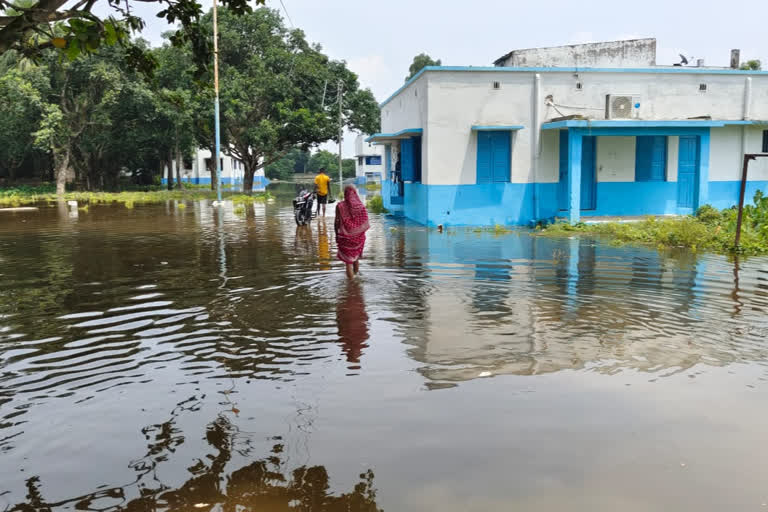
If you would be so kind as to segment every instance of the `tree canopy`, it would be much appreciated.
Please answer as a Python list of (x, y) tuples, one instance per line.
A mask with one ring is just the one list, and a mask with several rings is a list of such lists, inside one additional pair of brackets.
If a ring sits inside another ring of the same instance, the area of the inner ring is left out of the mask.
[[(130, 34), (140, 31), (145, 25), (144, 19), (134, 14), (132, 8), (139, 1), (142, 5), (155, 4), (161, 9), (156, 15), (171, 24), (179, 23), (180, 29), (174, 32), (171, 41), (174, 46), (189, 46), (202, 69), (211, 61), (212, 47), (211, 38), (202, 21), (204, 13), (201, 4), (194, 0), (108, 0), (105, 16), (93, 11), (97, 0), (76, 0), (72, 5), (65, 5), (71, 0), (0, 0), (0, 9), (4, 15), (0, 17), (0, 54), (14, 49), (26, 57), (37, 59), (49, 48), (63, 53), (71, 60), (82, 54), (97, 52), (102, 45), (113, 45), (119, 42), (127, 48), (128, 63), (148, 71), (154, 64), (150, 54), (131, 44)], [(242, 14), (252, 10), (247, 0), (221, 0), (223, 5), (232, 12)], [(255, 0), (255, 5), (263, 5), (266, 0)]]
[(743, 70), (760, 70), (762, 69), (761, 65), (761, 61), (756, 59), (752, 59), (754, 60), (749, 60), (741, 64), (740, 69)]
[[(214, 126), (212, 77), (209, 70), (199, 76), (192, 41), (174, 47), (175, 32), (170, 32), (163, 47), (151, 48), (138, 38), (125, 45), (102, 46), (69, 61), (54, 49), (43, 49), (36, 60), (26, 59), (16, 51), (0, 56), (0, 105), (5, 113), (0, 123), (0, 182), (10, 180), (55, 181), (62, 193), (66, 182), (85, 189), (114, 189), (129, 176), (133, 183), (149, 184), (157, 181), (175, 160), (177, 186), (181, 186), (178, 170), (197, 148), (214, 149)], [(293, 151), (303, 159), (301, 170), (309, 163), (308, 150), (338, 137), (338, 109), (341, 102), (343, 127), (368, 132), (378, 131), (379, 110), (371, 91), (361, 89), (356, 77), (343, 62), (329, 59), (318, 45), (308, 44), (302, 31), (287, 29), (276, 11), (264, 7), (239, 15), (227, 9), (220, 9), (220, 87), (222, 151), (243, 162), (246, 192), (251, 190), (256, 170), (274, 164)], [(134, 68), (132, 47), (151, 56), (157, 67), (151, 76)], [(213, 18), (209, 12), (201, 20), (202, 28), (210, 33)], [(271, 169), (280, 176), (288, 176), (288, 168)], [(297, 162), (288, 166), (297, 169)]]
[(441, 66), (441, 59), (433, 60), (429, 55), (425, 53), (420, 54), (415, 56), (412, 63), (409, 68), (409, 73), (407, 77), (406, 75), (405, 81), (409, 80), (425, 67), (430, 66)]

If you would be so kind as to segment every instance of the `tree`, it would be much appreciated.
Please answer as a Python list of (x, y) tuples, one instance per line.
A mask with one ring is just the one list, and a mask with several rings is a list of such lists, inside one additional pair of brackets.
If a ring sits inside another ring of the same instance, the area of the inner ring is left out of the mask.
[[(356, 75), (347, 68), (345, 62), (333, 61), (323, 54), (319, 45), (309, 45), (301, 30), (286, 30), (277, 11), (261, 8), (241, 17), (226, 10), (221, 10), (220, 19), (222, 43), (220, 54), (221, 76), (221, 121), (230, 152), (244, 164), (244, 191), (251, 193), (254, 173), (260, 168), (277, 161), (296, 145), (307, 148), (338, 137), (338, 101), (342, 101), (342, 125), (368, 133), (379, 131), (379, 108), (370, 90), (360, 90)], [(341, 84), (343, 93), (339, 99), (337, 84)]]
[(318, 173), (321, 168), (325, 168), (328, 174), (332, 176), (338, 176), (338, 155), (326, 150), (319, 150), (311, 155), (307, 167), (307, 172), (313, 174)]
[(741, 64), (740, 69), (743, 70), (760, 70), (762, 69), (761, 65), (761, 61), (756, 59), (754, 60), (749, 60), (744, 63)]
[(342, 174), (343, 178), (354, 178), (356, 175), (356, 170), (355, 159), (348, 158), (342, 160)]
[(41, 91), (45, 91), (45, 75), (35, 68), (26, 72), (19, 69), (13, 69), (0, 77), (0, 109), (3, 114), (0, 118), (0, 176), (5, 174), (9, 180), (14, 180), (18, 170), (33, 151), (35, 139), (32, 134), (39, 129), (40, 119), (44, 105)]
[(265, 175), (270, 179), (289, 180), (293, 179), (293, 174), (299, 172), (304, 172), (305, 167), (309, 160), (309, 152), (303, 150), (295, 146), (282, 158), (275, 162), (265, 167)]
[[(179, 23), (181, 28), (175, 32), (171, 40), (175, 46), (189, 45), (202, 71), (211, 60), (212, 46), (210, 37), (201, 22), (203, 14), (202, 6), (195, 0), (131, 0), (109, 1), (105, 16), (93, 11), (97, 0), (78, 0), (65, 7), (69, 0), (0, 0), (0, 10), (4, 11), (4, 16), (0, 16), (0, 54), (14, 49), (33, 59), (41, 57), (46, 49), (54, 48), (71, 60), (82, 54), (95, 53), (103, 44), (112, 45), (119, 43), (125, 46), (132, 65), (148, 72), (155, 64), (144, 49), (131, 44), (130, 34), (144, 28), (144, 21), (132, 13), (132, 4), (137, 2), (158, 4), (166, 7), (156, 14), (171, 24)], [(242, 14), (251, 11), (248, 0), (221, 0), (231, 13)], [(265, 0), (255, 0), (256, 5), (263, 5)]]
[(409, 80), (425, 67), (430, 66), (441, 66), (441, 59), (433, 60), (430, 56), (425, 53), (420, 54), (415, 56), (412, 63), (409, 68), (409, 75), (405, 79), (406, 83)]

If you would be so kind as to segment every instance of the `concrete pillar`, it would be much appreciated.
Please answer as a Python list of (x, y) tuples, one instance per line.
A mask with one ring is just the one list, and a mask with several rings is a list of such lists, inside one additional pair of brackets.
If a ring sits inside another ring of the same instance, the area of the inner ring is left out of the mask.
[(698, 169), (696, 177), (696, 201), (694, 205), (694, 211), (700, 207), (708, 203), (709, 162), (710, 160), (710, 129), (706, 129), (706, 131), (699, 136), (699, 142), (698, 147), (699, 151), (698, 158)]
[(568, 218), (570, 223), (573, 224), (580, 222), (581, 170), (583, 137), (580, 131), (570, 129), (568, 136), (568, 186), (567, 190), (568, 206)]

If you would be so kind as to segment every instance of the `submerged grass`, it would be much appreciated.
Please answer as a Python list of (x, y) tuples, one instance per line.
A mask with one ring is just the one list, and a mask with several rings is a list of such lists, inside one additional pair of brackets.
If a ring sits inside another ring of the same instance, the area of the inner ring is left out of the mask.
[[(216, 200), (216, 192), (209, 189), (191, 189), (173, 190), (109, 192), (69, 192), (64, 195), (64, 199), (68, 201), (72, 200), (92, 205), (98, 204), (121, 203), (127, 208), (132, 208), (136, 204), (144, 204), (159, 203), (171, 200), (181, 201), (188, 200)], [(49, 186), (41, 187), (17, 187), (9, 189), (0, 189), (0, 207), (14, 207), (46, 202), (50, 203), (58, 200), (54, 188)], [(237, 204), (251, 203), (255, 201), (263, 201), (271, 197), (268, 192), (249, 195), (223, 191), (223, 199), (232, 201)]]
[(630, 243), (656, 246), (661, 249), (683, 247), (696, 251), (700, 250), (725, 254), (736, 252), (749, 255), (768, 254), (768, 197), (764, 197), (762, 192), (758, 190), (753, 199), (754, 204), (744, 207), (741, 241), (739, 248), (734, 247), (737, 213), (736, 208), (720, 210), (708, 205), (702, 206), (693, 216), (665, 219), (649, 217), (642, 221), (634, 223), (611, 222), (594, 224), (577, 224), (557, 223), (542, 228), (538, 233), (551, 236), (581, 234), (595, 235), (607, 238), (618, 244)]

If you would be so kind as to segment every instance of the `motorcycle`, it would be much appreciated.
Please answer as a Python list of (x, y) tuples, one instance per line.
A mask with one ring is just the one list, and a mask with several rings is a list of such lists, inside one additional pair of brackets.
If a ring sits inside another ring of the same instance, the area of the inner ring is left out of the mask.
[(300, 226), (305, 225), (313, 219), (313, 206), (315, 198), (315, 194), (306, 190), (301, 190), (298, 195), (293, 201), (294, 215), (296, 224)]

